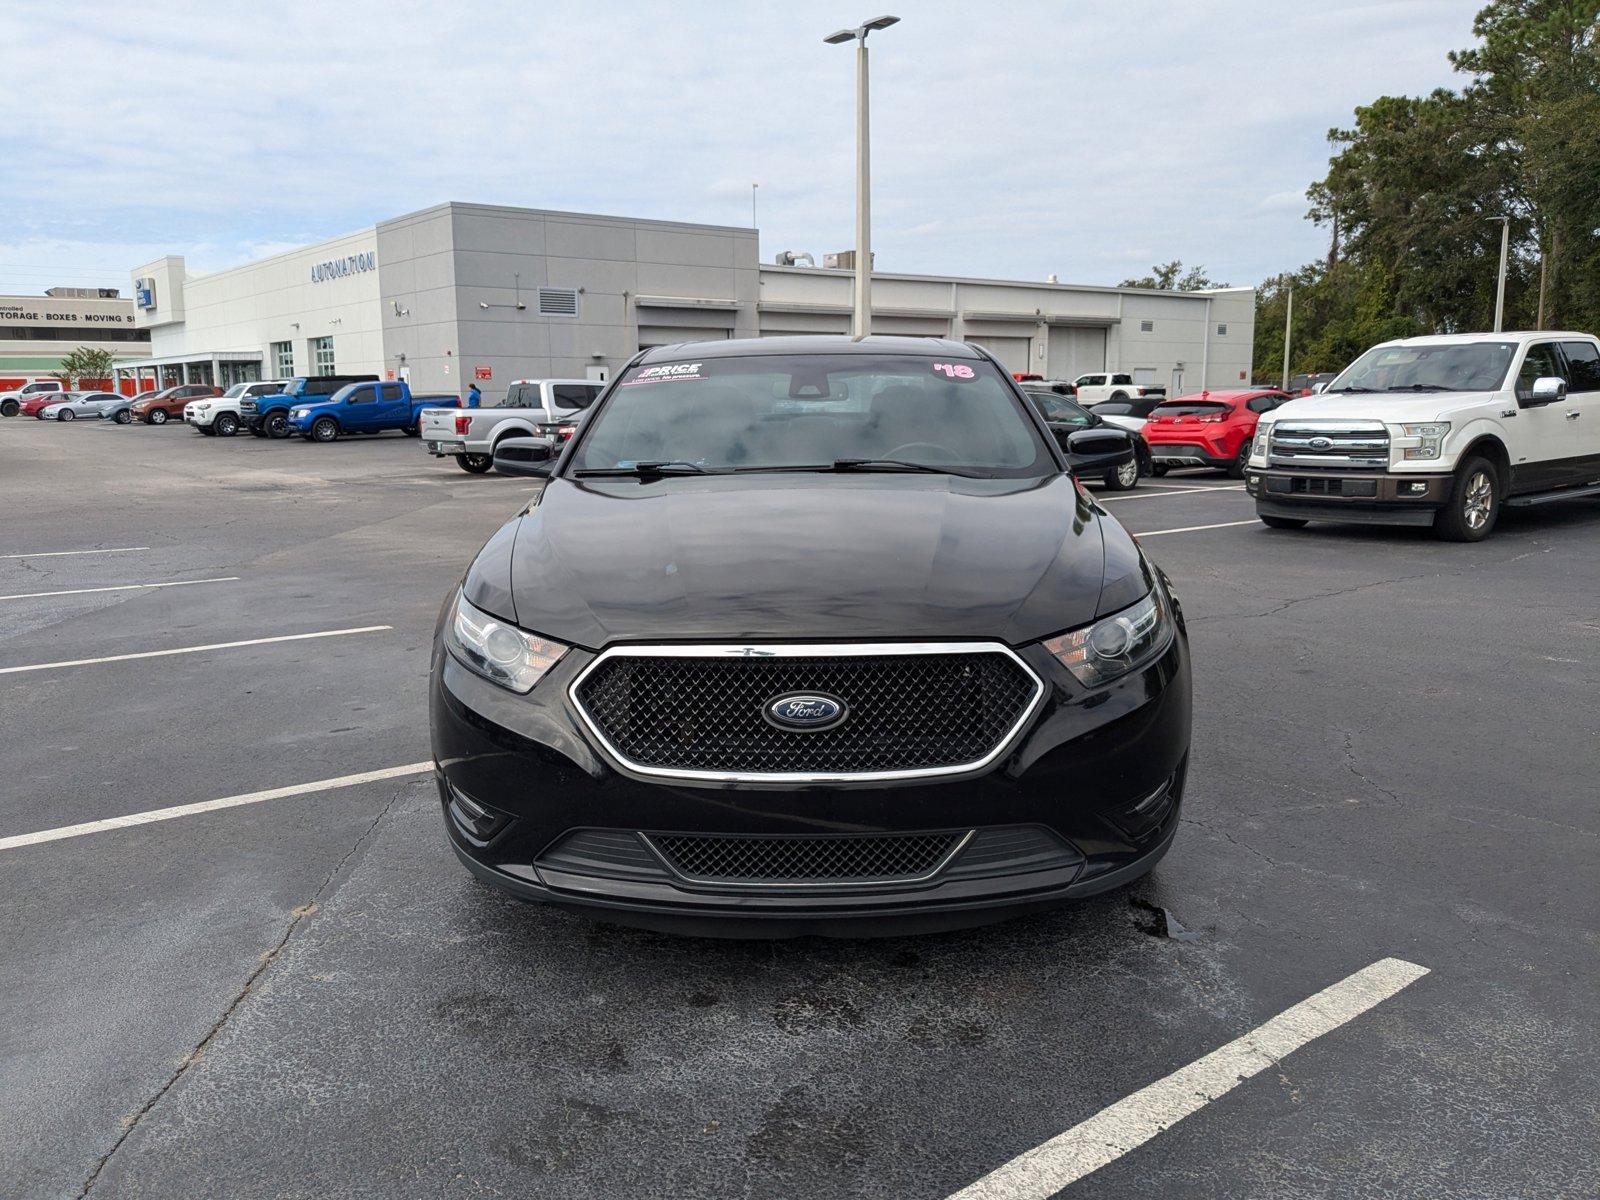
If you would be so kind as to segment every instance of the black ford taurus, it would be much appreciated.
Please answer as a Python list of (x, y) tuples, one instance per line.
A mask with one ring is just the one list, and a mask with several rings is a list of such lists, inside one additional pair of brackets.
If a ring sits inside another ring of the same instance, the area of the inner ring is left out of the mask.
[(976, 924), (1106, 890), (1145, 874), (1166, 851), (1177, 828), (1191, 729), (1189, 658), (1181, 611), (1164, 576), (1076, 481), (1041, 416), (991, 355), (970, 345), (921, 339), (813, 337), (685, 344), (643, 352), (623, 371), (555, 461), (534, 461), (550, 447), (531, 442), (496, 465), (549, 480), (537, 498), (489, 539), (442, 610), (432, 662), (431, 727), (439, 790), (451, 846), (478, 877), (523, 896), (642, 926), (739, 935), (893, 932)]

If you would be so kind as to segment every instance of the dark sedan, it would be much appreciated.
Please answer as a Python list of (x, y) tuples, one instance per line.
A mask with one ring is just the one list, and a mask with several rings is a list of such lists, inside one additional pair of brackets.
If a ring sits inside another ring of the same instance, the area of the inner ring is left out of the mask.
[(621, 373), (553, 464), (548, 439), (520, 439), (495, 466), (548, 479), (542, 491), (485, 545), (441, 610), (432, 658), (430, 729), (442, 814), (452, 849), (478, 878), (523, 897), (647, 927), (738, 935), (852, 934), (955, 927), (998, 919), (1111, 889), (1149, 872), (1176, 835), (1190, 743), (1190, 659), (1181, 611), (1162, 572), (1077, 483), (1044, 421), (992, 356), (975, 346), (911, 338), (814, 337), (684, 344), (643, 351)]
[(1025, 392), (1043, 417), (1064, 453), (1073, 472), (1083, 479), (1100, 478), (1110, 491), (1133, 490), (1141, 475), (1151, 474), (1150, 451), (1140, 435), (1111, 424), (1052, 387), (1024, 385)]

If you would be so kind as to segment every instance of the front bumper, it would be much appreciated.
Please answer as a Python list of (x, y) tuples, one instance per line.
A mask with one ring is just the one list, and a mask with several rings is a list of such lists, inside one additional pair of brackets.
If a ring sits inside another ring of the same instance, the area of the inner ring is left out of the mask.
[(1449, 500), (1454, 480), (1450, 473), (1435, 474), (1249, 467), (1245, 476), (1246, 492), (1257, 500), (1257, 513), (1291, 518), (1385, 524), (1430, 525), (1439, 508)]
[[(1190, 736), (1190, 667), (1182, 632), (1150, 667), (1089, 693), (1037, 645), (1018, 651), (1046, 684), (1044, 702), (998, 760), (978, 772), (937, 778), (807, 785), (710, 783), (643, 778), (624, 769), (596, 745), (567, 699), (567, 688), (594, 656), (573, 650), (526, 696), (512, 695), (466, 670), (436, 642), (430, 696), (432, 739), (442, 811), (452, 847), (474, 874), (523, 898), (574, 908), (608, 920), (676, 931), (745, 936), (911, 932), (983, 923), (1114, 888), (1150, 870), (1170, 846), (1179, 818)], [(891, 883), (715, 886), (688, 878), (649, 857), (653, 839), (673, 835), (803, 837), (933, 832), (973, 837), (931, 876)], [(627, 860), (570, 852), (575, 836), (597, 833), (624, 847)], [(480, 839), (462, 817), (458, 797), (502, 823)], [(1025, 842), (1033, 849), (1007, 858), (992, 847)]]

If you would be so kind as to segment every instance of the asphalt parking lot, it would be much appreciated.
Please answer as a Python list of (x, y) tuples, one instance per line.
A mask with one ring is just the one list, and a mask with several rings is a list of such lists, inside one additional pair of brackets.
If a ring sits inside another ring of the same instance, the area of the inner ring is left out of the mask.
[[(1090, 1196), (1582, 1197), (1600, 1194), (1600, 896), (1596, 864), (1600, 821), (1600, 502), (1506, 513), (1495, 538), (1466, 547), (1404, 529), (1265, 530), (1238, 484), (1211, 472), (1177, 473), (1104, 501), (1174, 579), (1188, 616), (1195, 662), (1196, 730), (1185, 822), (1174, 850), (1146, 881), (1079, 906), (974, 932), (878, 941), (727, 942), (673, 939), (525, 906), (473, 882), (447, 849), (426, 764), (425, 677), (432, 625), (441, 600), (481, 542), (532, 493), (526, 480), (468, 476), (397, 435), (312, 444), (202, 438), (185, 429), (52, 424), (0, 421), (0, 745), (0, 1195), (24, 1197), (562, 1196), (953, 1197)], [(1293, 1013), (1338, 1011), (1302, 1038), (1257, 1037), (1254, 1066), (1207, 1057)], [(1348, 993), (1294, 1007), (1388, 959), (1387, 985), (1344, 1012)], [(171, 820), (118, 820), (193, 805)]]

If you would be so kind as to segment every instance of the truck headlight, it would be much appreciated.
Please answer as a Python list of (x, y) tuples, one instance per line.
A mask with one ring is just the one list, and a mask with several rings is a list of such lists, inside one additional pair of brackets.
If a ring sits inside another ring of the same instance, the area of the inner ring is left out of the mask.
[(1442, 451), (1442, 443), (1451, 427), (1447, 421), (1415, 424), (1404, 424), (1400, 427), (1406, 436), (1419, 438), (1421, 442), (1420, 446), (1403, 448), (1403, 458), (1407, 460), (1425, 460), (1440, 459)]
[(1084, 686), (1095, 687), (1105, 684), (1150, 662), (1166, 649), (1173, 637), (1173, 624), (1168, 601), (1159, 583), (1145, 598), (1133, 605), (1083, 628), (1046, 640), (1043, 644)]
[(306, 410), (302, 408), (293, 408), (290, 413), (290, 417), (293, 419), (298, 419), (304, 417), (306, 414)]
[(1254, 437), (1251, 453), (1251, 457), (1267, 458), (1270, 438), (1270, 425), (1258, 424)]
[(525, 693), (567, 652), (568, 646), (523, 631), (482, 612), (458, 595), (455, 610), (446, 634), (447, 646), (464, 666), (483, 677), (514, 692)]

